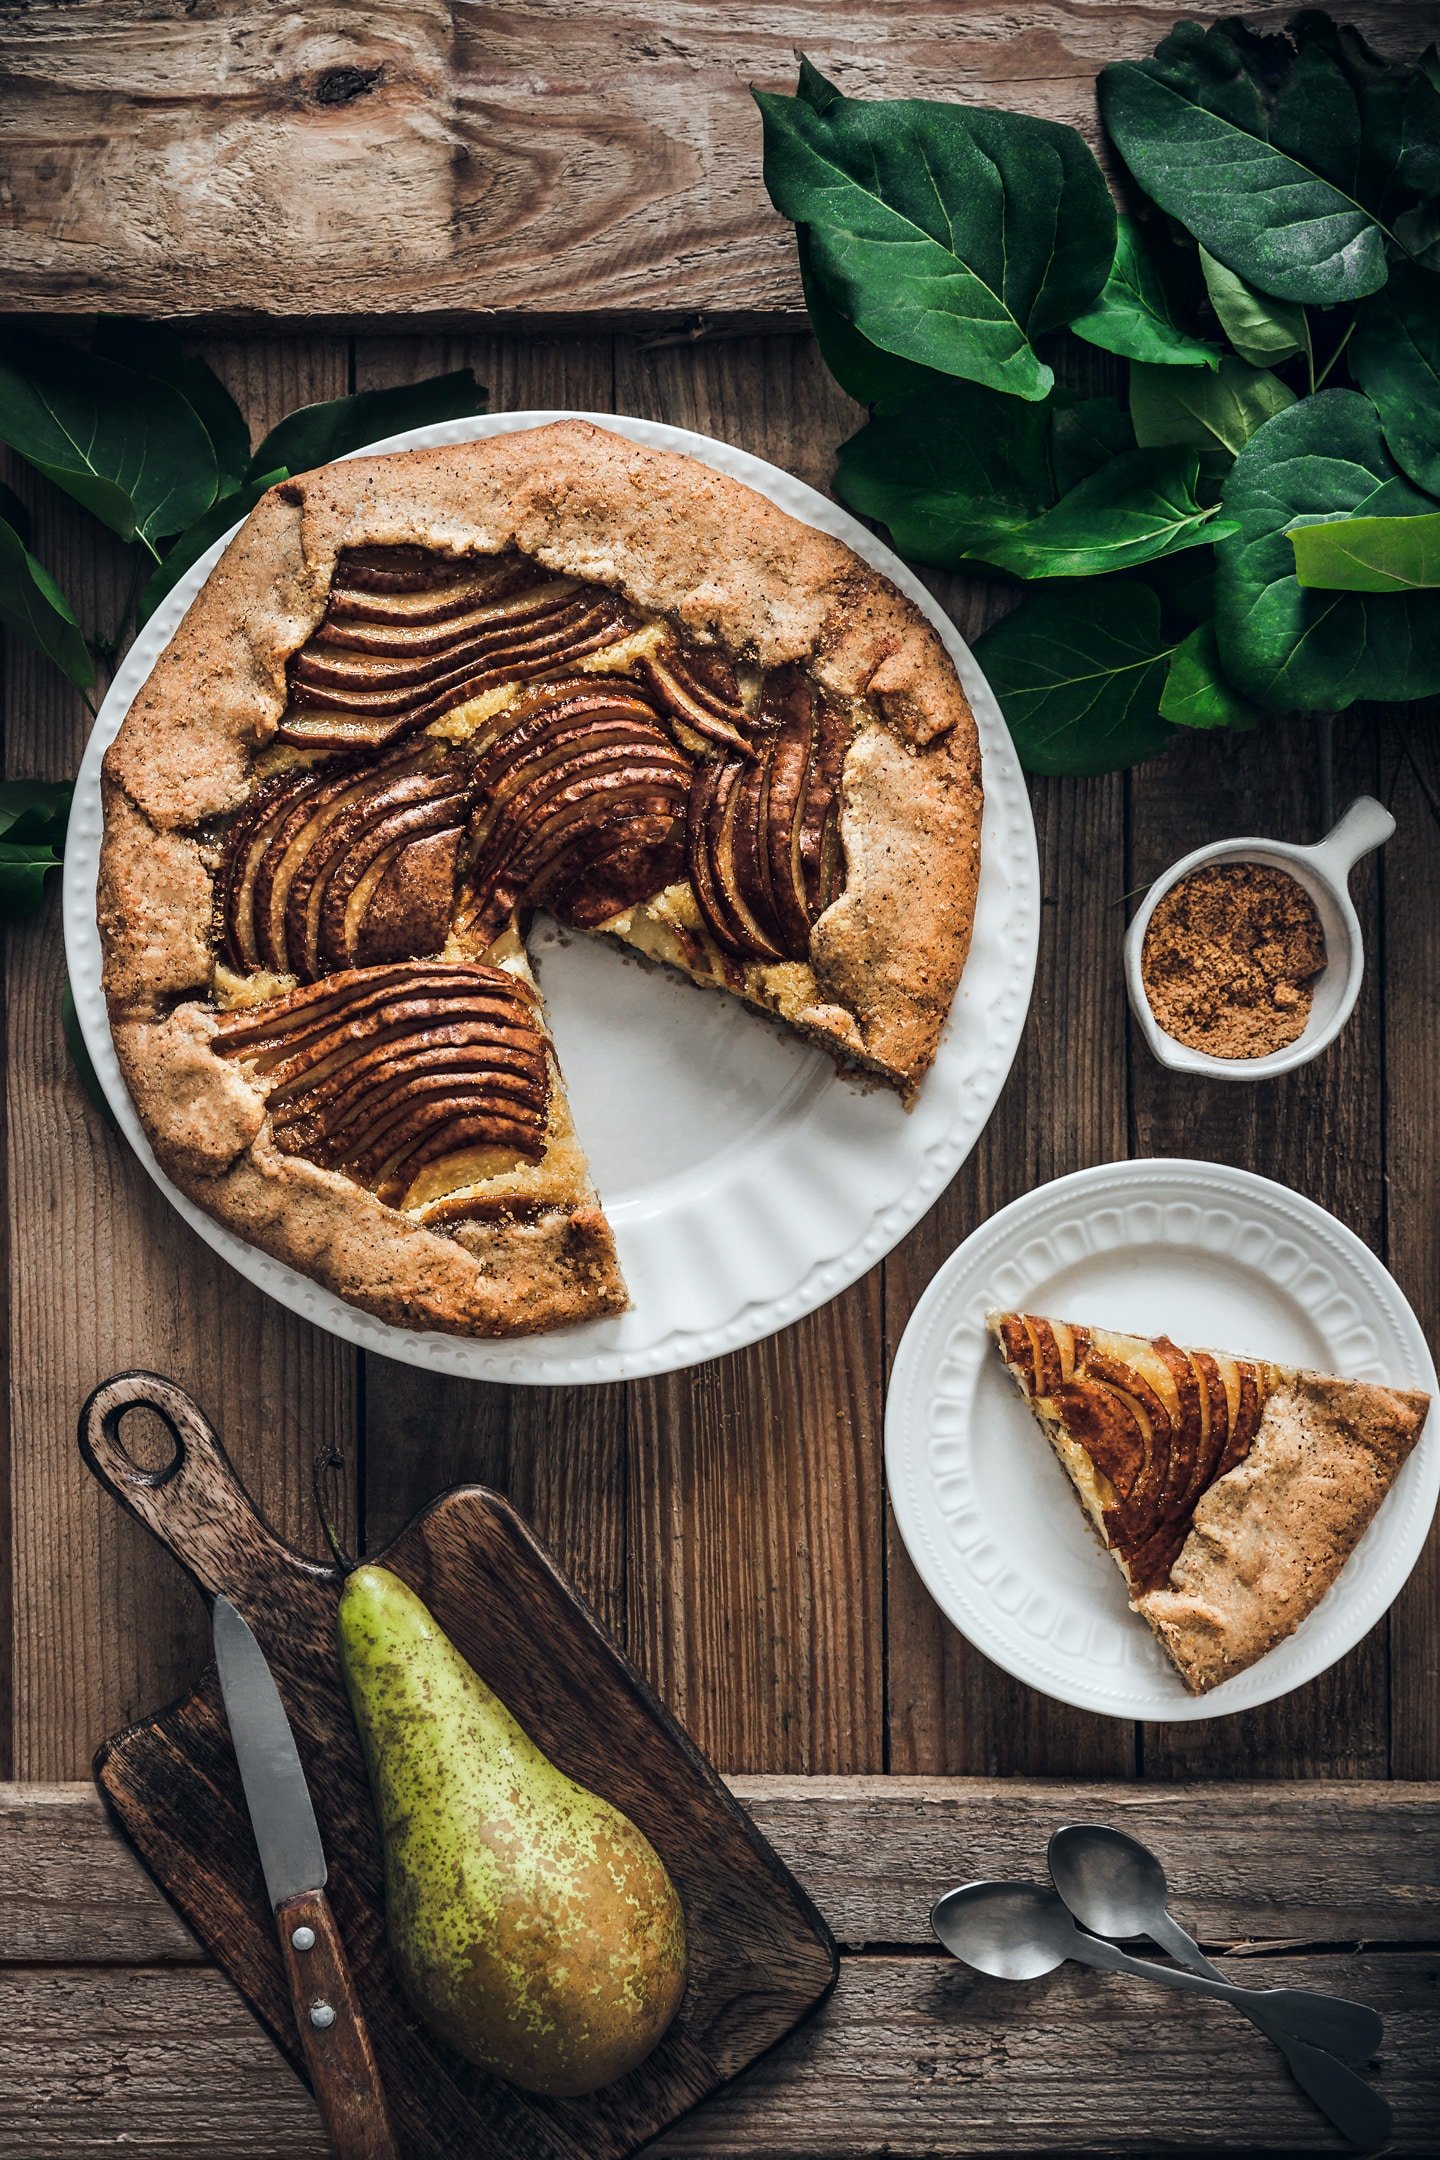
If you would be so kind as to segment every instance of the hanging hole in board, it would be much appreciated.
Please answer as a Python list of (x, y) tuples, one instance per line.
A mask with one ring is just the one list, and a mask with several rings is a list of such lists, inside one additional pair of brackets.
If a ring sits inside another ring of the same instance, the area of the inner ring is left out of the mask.
[(184, 1458), (184, 1444), (178, 1429), (163, 1412), (154, 1406), (133, 1404), (112, 1412), (105, 1419), (108, 1437), (124, 1458), (134, 1482), (153, 1487), (163, 1486), (177, 1473)]

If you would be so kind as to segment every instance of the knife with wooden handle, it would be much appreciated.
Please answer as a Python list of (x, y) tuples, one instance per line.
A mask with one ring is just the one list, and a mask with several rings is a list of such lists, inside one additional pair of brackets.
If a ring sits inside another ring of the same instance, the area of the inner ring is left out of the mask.
[(337, 2160), (398, 2160), (398, 2149), (374, 2054), (325, 1887), (328, 1871), (310, 1796), (291, 1728), (268, 1664), (248, 1623), (222, 1594), (214, 1602), (213, 1637), (219, 1679), (269, 1897), (273, 1907), (303, 2050), (322, 2120)]

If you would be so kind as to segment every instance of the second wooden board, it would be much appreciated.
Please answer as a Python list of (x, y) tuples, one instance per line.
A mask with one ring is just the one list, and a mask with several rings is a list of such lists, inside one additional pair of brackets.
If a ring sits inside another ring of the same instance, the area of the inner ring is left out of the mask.
[[(458, 1488), (426, 1508), (377, 1558), (413, 1587), (460, 1649), (561, 1769), (629, 1814), (665, 1860), (683, 1903), (690, 1949), (690, 1980), (680, 2013), (658, 2050), (626, 2078), (583, 2100), (541, 2099), (487, 2077), (431, 2036), (399, 1991), (386, 1947), (381, 1844), (336, 1652), (335, 1615), (342, 1576), (287, 1549), (254, 1512), (209, 1424), (182, 1391), (151, 1374), (125, 1374), (103, 1385), (81, 1413), (81, 1448), (100, 1481), (171, 1548), (207, 1598), (223, 1591), (250, 1622), (272, 1667), (305, 1768), (329, 1865), (329, 1888), (406, 2160), (446, 2160), (470, 2150), (521, 2160), (616, 2160), (643, 2144), (783, 2036), (828, 1993), (836, 1973), (835, 1947), (823, 1922), (716, 1775), (594, 1620), (505, 1500), (480, 1488)], [(214, 1669), (190, 1697), (108, 1741), (96, 1759), (97, 1784), (139, 1856), (299, 2071), (303, 2069), (289, 1994)], [(140, 1467), (120, 1432), (126, 1414), (147, 1407), (163, 1417), (175, 1451), (160, 1471)]]

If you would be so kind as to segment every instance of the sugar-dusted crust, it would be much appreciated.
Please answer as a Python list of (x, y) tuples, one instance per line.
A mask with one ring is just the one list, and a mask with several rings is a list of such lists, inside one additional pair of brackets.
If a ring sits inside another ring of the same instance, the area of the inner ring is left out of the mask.
[[(1244, 1456), (1203, 1491), (1163, 1587), (1135, 1590), (1125, 1553), (1110, 1541), (1105, 1512), (1115, 1496), (1098, 1473), (1063, 1392), (1034, 1394), (1006, 1351), (1006, 1326), (1025, 1317), (992, 1311), (986, 1321), (997, 1347), (1066, 1471), (1094, 1530), (1132, 1585), (1131, 1607), (1148, 1621), (1191, 1693), (1203, 1694), (1252, 1664), (1295, 1630), (1333, 1584), (1421, 1435), (1429, 1407), (1429, 1395), (1329, 1376), (1217, 1351), (1187, 1353), (1250, 1369), (1260, 1396), (1258, 1420)], [(1163, 1388), (1166, 1364), (1156, 1353), (1174, 1344), (1097, 1328), (1084, 1331), (1090, 1348), (1110, 1368), (1125, 1368), (1137, 1390)], [(1027, 1326), (1070, 1337), (1070, 1327), (1031, 1315)]]
[(555, 1089), (550, 1149), (534, 1180), (551, 1201), (529, 1218), (467, 1224), (453, 1237), (439, 1236), (373, 1198), (362, 1186), (273, 1145), (262, 1091), (235, 1065), (212, 1054), (214, 1016), (202, 1006), (187, 1004), (159, 1020), (117, 1020), (112, 1028), (121, 1067), (147, 1131), (165, 1138), (157, 1150), (169, 1175), (197, 1204), (255, 1246), (300, 1269), (345, 1299), (393, 1324), (497, 1337), (532, 1333), (623, 1310), (627, 1302), (612, 1235), (579, 1160), (562, 1091)]
[(214, 850), (212, 826), (244, 801), (286, 706), (285, 663), (321, 622), (337, 557), (348, 546), (414, 544), (456, 553), (520, 551), (551, 569), (604, 584), (763, 668), (802, 661), (837, 700), (865, 700), (869, 716), (848, 753), (841, 785), (846, 888), (815, 925), (810, 963), (747, 971), (743, 994), (908, 1092), (929, 1068), (966, 959), (978, 881), (981, 796), (978, 738), (965, 694), (933, 628), (905, 598), (843, 546), (697, 461), (647, 449), (585, 423), (567, 422), (454, 447), (341, 463), (278, 485), (254, 509), (142, 688), (105, 760), (99, 908), (107, 991), (124, 1073), (162, 1164), (200, 1204), (241, 1234), (385, 1317), (481, 1334), (526, 1331), (617, 1308), (623, 1299), (611, 1241), (586, 1180), (544, 1220), (469, 1226), (458, 1238), (438, 1237), (373, 1201), (356, 1185), (272, 1147), (260, 1093), (210, 1050), (201, 1017), (209, 986)]
[(1267, 1402), (1247, 1458), (1209, 1488), (1196, 1509), (1192, 1530), (1172, 1570), (1169, 1587), (1144, 1594), (1136, 1604), (1156, 1633), (1192, 1693), (1204, 1693), (1246, 1668), (1294, 1631), (1332, 1586), (1419, 1438), (1429, 1407), (1429, 1395), (1299, 1371), (1285, 1378)]

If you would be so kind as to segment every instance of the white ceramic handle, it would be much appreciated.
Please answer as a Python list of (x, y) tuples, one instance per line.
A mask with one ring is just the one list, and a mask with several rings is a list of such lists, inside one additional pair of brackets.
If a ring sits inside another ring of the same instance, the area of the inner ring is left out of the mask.
[(1396, 819), (1372, 796), (1362, 796), (1353, 803), (1324, 839), (1309, 852), (1339, 884), (1344, 884), (1354, 866), (1362, 857), (1385, 843), (1396, 830)]

